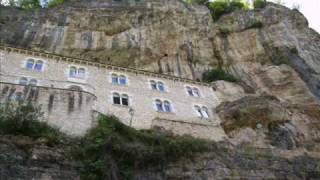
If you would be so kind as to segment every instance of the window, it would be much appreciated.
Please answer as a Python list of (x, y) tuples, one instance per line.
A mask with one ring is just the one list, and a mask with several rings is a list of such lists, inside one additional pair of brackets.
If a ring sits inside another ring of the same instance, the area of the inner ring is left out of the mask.
[(112, 74), (112, 84), (119, 85), (126, 85), (127, 84), (127, 80), (126, 76), (122, 75), (120, 75), (120, 76), (116, 74)]
[(119, 93), (113, 93), (113, 103), (117, 105), (129, 106), (129, 96), (126, 94), (122, 94), (121, 97)]
[(41, 71), (43, 66), (43, 62), (40, 60), (38, 60), (35, 65), (34, 69), (38, 71)]
[(204, 118), (209, 118), (208, 108), (207, 110), (207, 108), (203, 106), (202, 109), (202, 113)]
[(164, 108), (165, 112), (171, 112), (171, 106), (169, 102), (168, 101), (164, 101)]
[(198, 89), (197, 88), (193, 88), (193, 92), (194, 96), (199, 97), (200, 97), (200, 94)]
[(33, 69), (34, 64), (34, 60), (32, 59), (28, 59), (26, 65), (26, 69), (31, 70)]
[(22, 101), (23, 100), (23, 96), (22, 92), (17, 92), (15, 95), (15, 100), (18, 101)]
[(20, 86), (21, 85), (25, 85), (26, 87), (26, 85), (37, 86), (37, 80), (35, 79), (28, 80), (27, 78), (23, 77), (21, 77), (19, 81)]
[(120, 99), (120, 95), (117, 93), (113, 93), (113, 103), (116, 104), (120, 105), (121, 103)]
[(196, 105), (195, 108), (196, 111), (199, 117), (203, 117), (203, 115), (200, 107)]
[(29, 70), (31, 70), (42, 71), (43, 67), (43, 61), (39, 60), (35, 61), (34, 59), (28, 59), (26, 63), (26, 67), (25, 68)]
[(155, 90), (163, 92), (165, 91), (165, 88), (164, 83), (160, 82), (161, 81), (157, 82), (153, 80), (150, 81), (151, 89), (154, 90)]
[(156, 100), (156, 105), (157, 111), (161, 112), (165, 111), (163, 109), (162, 102), (160, 100)]
[(157, 83), (156, 82), (152, 80), (151, 82), (150, 80), (151, 87), (153, 90), (157, 90)]
[(29, 85), (34, 86), (38, 85), (37, 84), (37, 80), (36, 79), (32, 79), (29, 81)]
[(169, 101), (165, 100), (166, 101), (162, 101), (158, 99), (155, 101), (155, 106), (157, 111), (160, 112), (168, 112), (166, 113), (172, 112), (172, 107)]
[(190, 95), (188, 96), (193, 96), (193, 92), (191, 88), (189, 87), (185, 87), (187, 88), (187, 93)]
[(129, 105), (129, 101), (127, 100), (129, 100), (128, 95), (124, 94), (123, 93), (121, 100), (122, 98), (122, 105), (127, 106)]
[(81, 78), (85, 78), (85, 69), (83, 68), (79, 68), (78, 71), (78, 77)]
[(201, 106), (196, 105), (194, 106), (196, 113), (197, 111), (197, 115), (202, 118), (209, 118), (209, 115), (208, 108), (204, 106), (201, 108), (199, 107)]
[(71, 66), (69, 70), (69, 77), (73, 78), (77, 78), (84, 79), (85, 77), (86, 72), (84, 68), (79, 68), (72, 66)]
[(164, 92), (165, 91), (164, 84), (162, 82), (158, 82), (158, 90)]
[(116, 74), (112, 74), (112, 83), (114, 84), (118, 84), (118, 76)]
[(76, 77), (77, 72), (77, 68), (75, 67), (70, 67), (69, 74), (70, 77)]
[(200, 97), (200, 93), (199, 89), (195, 87), (191, 88), (192, 87), (187, 86), (186, 89), (189, 96), (198, 97)]
[(122, 85), (126, 85), (126, 77), (122, 75), (120, 75), (119, 81), (120, 83), (118, 84)]
[(22, 85), (27, 85), (28, 83), (28, 79), (24, 77), (22, 77), (21, 79), (20, 77), (19, 84)]

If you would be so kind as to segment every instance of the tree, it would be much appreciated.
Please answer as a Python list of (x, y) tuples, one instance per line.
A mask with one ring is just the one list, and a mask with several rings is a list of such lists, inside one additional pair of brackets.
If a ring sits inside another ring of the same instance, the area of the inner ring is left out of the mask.
[(21, 8), (28, 10), (39, 8), (41, 7), (39, 0), (19, 0), (18, 2), (18, 6)]
[(253, 3), (253, 7), (256, 8), (264, 8), (266, 5), (266, 0), (254, 0)]

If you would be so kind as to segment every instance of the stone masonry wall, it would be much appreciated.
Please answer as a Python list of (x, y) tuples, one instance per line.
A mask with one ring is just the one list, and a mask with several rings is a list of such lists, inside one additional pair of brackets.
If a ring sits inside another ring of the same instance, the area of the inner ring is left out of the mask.
[[(105, 114), (115, 115), (125, 124), (130, 125), (130, 120), (133, 127), (139, 129), (151, 129), (154, 125), (152, 120), (159, 119), (165, 119), (171, 121), (179, 121), (186, 122), (188, 128), (180, 123), (172, 124), (168, 124), (160, 123), (164, 126), (175, 127), (170, 129), (181, 134), (189, 134), (191, 127), (200, 134), (196, 136), (220, 140), (224, 134), (220, 126), (220, 120), (215, 113), (214, 109), (220, 102), (211, 86), (207, 84), (171, 76), (152, 73), (144, 71), (113, 66), (90, 63), (86, 61), (55, 56), (47, 54), (9, 48), (3, 48), (1, 60), (0, 82), (19, 84), (20, 77), (25, 77), (29, 80), (35, 78), (38, 82), (37, 86), (47, 87), (48, 92), (54, 91), (53, 88), (66, 89), (76, 86), (86, 93), (65, 91), (64, 93), (60, 90), (54, 101), (63, 104), (61, 107), (55, 106), (54, 111), (50, 112), (52, 117), (60, 117), (55, 120), (51, 117), (50, 121), (54, 121), (63, 129), (71, 128), (72, 134), (77, 134), (86, 127), (90, 127), (92, 123), (84, 120), (92, 118), (86, 112), (82, 112), (79, 101), (86, 102), (88, 94), (92, 94), (97, 97), (95, 101), (89, 100), (84, 109), (88, 112), (92, 103), (92, 110)], [(172, 108), (172, 112), (166, 113), (156, 111), (155, 101), (157, 99), (170, 101)], [(120, 94), (127, 94), (129, 97), (129, 106), (113, 105), (113, 96), (114, 91)], [(26, 63), (29, 58), (37, 60), (42, 60), (44, 64), (42, 71), (29, 70), (25, 68)], [(71, 66), (85, 69), (86, 73), (84, 78), (69, 78), (69, 70)], [(206, 106), (209, 110), (209, 118), (205, 119), (199, 118), (194, 108), (195, 105)], [(123, 75), (127, 77), (127, 85), (116, 85), (112, 84), (111, 79), (112, 74)], [(165, 87), (165, 92), (152, 90), (150, 83), (151, 80), (160, 81), (164, 83)], [(80, 118), (82, 121), (68, 120), (70, 115), (68, 103), (73, 99), (75, 108), (71, 108), (75, 115), (79, 112), (79, 116), (84, 113), (83, 117), (74, 117), (74, 119)], [(200, 93), (200, 97), (193, 97), (189, 96), (186, 90), (186, 86), (195, 87), (199, 89)], [(49, 93), (43, 93), (45, 100), (41, 101), (46, 106), (48, 105)], [(208, 131), (207, 131), (207, 126), (214, 126), (222, 131)], [(132, 117), (129, 113), (129, 109), (133, 109), (134, 113)], [(215, 136), (217, 132), (222, 136)]]
[(4, 83), (0, 83), (0, 103), (17, 100), (18, 93), (21, 93), (23, 101), (30, 101), (36, 105), (40, 105), (45, 117), (42, 119), (49, 124), (61, 130), (61, 131), (71, 135), (78, 136), (84, 134), (93, 122), (92, 113), (92, 108), (93, 104), (96, 99), (94, 95), (84, 92), (61, 89), (43, 87), (39, 87), (23, 86), (14, 84)]

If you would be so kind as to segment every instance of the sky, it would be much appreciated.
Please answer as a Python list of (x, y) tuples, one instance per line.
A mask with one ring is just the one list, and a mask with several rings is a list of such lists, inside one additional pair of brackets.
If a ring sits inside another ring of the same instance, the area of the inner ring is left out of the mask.
[[(319, 33), (320, 33), (320, 0), (282, 0), (282, 2), (284, 2), (287, 7), (291, 8), (295, 5), (299, 5), (300, 7), (299, 11), (303, 13), (306, 18), (307, 18), (309, 22), (309, 26), (314, 29)], [(268, 0), (271, 1), (277, 2), (279, 0)]]

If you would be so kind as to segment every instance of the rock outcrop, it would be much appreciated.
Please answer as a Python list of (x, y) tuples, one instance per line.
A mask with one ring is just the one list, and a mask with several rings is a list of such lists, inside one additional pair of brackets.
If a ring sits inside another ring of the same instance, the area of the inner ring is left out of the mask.
[(50, 52), (68, 56), (73, 56), (123, 66), (132, 67), (194, 79), (201, 79), (202, 72), (220, 66), (233, 74), (246, 84), (260, 93), (266, 92), (270, 94), (294, 103), (306, 102), (310, 104), (315, 97), (320, 98), (319, 90), (320, 82), (320, 37), (318, 33), (308, 27), (308, 23), (305, 17), (296, 10), (291, 10), (282, 6), (270, 3), (265, 8), (247, 11), (238, 11), (225, 15), (215, 22), (211, 18), (209, 10), (203, 6), (190, 6), (179, 0), (142, 0), (138, 1), (130, 0), (115, 1), (111, 0), (97, 0), (93, 1), (77, 0), (70, 1), (52, 9), (43, 9), (30, 12), (6, 7), (0, 7), (0, 42), (4, 44)]
[(13, 180), (21, 179), (30, 180), (47, 180), (51, 179), (68, 180), (74, 180), (81, 179), (76, 168), (77, 167), (67, 154), (68, 151), (66, 150), (67, 146), (53, 147), (49, 146), (44, 142), (40, 139), (36, 140), (28, 137), (22, 136), (8, 136), (0, 135), (0, 179)]

